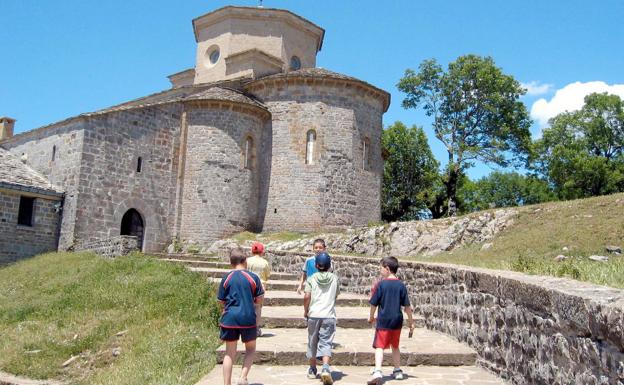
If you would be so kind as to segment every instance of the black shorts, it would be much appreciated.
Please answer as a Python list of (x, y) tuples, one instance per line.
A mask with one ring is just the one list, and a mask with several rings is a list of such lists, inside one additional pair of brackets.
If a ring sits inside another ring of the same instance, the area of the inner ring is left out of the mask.
[(257, 339), (257, 327), (245, 328), (230, 328), (220, 327), (220, 339), (224, 341), (238, 341), (239, 337), (243, 343), (255, 340)]

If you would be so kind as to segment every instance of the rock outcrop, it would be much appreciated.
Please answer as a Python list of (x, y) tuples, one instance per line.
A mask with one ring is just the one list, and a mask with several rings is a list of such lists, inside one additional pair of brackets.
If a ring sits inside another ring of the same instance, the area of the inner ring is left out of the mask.
[[(286, 242), (274, 241), (266, 243), (267, 247), (273, 250), (290, 251), (311, 251), (314, 239), (318, 237), (325, 239), (328, 247), (332, 252), (376, 256), (386, 255), (398, 257), (419, 255), (424, 256), (432, 256), (444, 251), (450, 251), (470, 244), (487, 242), (500, 232), (512, 224), (518, 212), (516, 209), (500, 209), (461, 217), (427, 221), (394, 222), (385, 225), (349, 230), (345, 233), (328, 233)], [(209, 249), (216, 249), (233, 242), (229, 240), (222, 240), (217, 242)]]

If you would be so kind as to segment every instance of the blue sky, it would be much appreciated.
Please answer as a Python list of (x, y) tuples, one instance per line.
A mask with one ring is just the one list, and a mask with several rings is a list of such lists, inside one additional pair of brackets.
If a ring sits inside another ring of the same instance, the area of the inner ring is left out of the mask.
[[(402, 95), (395, 88), (406, 68), (416, 68), (423, 59), (434, 58), (445, 65), (461, 55), (471, 53), (491, 56), (504, 71), (530, 87), (532, 92), (523, 99), (535, 120), (532, 132), (537, 136), (549, 117), (566, 109), (578, 108), (584, 94), (594, 91), (607, 91), (624, 96), (624, 0), (508, 1), (463, 0), (429, 1), (265, 0), (263, 6), (288, 9), (323, 27), (326, 33), (322, 51), (318, 55), (317, 66), (360, 78), (392, 93), (392, 105), (384, 117), (385, 126), (399, 119), (409, 125), (415, 124), (425, 127), (434, 153), (439, 160), (447, 158), (444, 150), (430, 132), (430, 120), (418, 111), (401, 109)], [(195, 50), (191, 19), (225, 5), (257, 6), (258, 1), (90, 0), (0, 0), (1, 23), (0, 42), (3, 57), (0, 61), (0, 115), (17, 118), (16, 131), (22, 132), (84, 112), (93, 111), (168, 88), (170, 84), (165, 76), (194, 66)], [(468, 173), (474, 178), (486, 175), (492, 169), (479, 164)]]

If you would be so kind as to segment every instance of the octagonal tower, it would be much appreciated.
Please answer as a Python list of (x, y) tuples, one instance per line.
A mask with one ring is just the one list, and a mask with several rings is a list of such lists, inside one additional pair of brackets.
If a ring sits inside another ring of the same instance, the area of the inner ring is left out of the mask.
[(316, 53), (321, 49), (324, 33), (323, 29), (311, 22), (286, 10), (276, 9), (227, 6), (204, 15), (193, 20), (197, 48), (194, 84), (211, 82), (249, 76), (256, 78), (288, 71), (316, 67)]

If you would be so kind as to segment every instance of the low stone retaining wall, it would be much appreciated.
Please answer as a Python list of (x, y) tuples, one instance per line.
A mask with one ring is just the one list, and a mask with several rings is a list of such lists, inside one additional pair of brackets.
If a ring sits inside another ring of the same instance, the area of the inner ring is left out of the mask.
[(81, 244), (77, 246), (74, 251), (90, 251), (102, 256), (113, 258), (129, 254), (131, 252), (140, 250), (139, 239), (135, 236), (119, 236), (103, 240)]
[[(448, 334), (469, 345), (478, 352), (480, 364), (515, 384), (624, 385), (624, 291), (565, 279), (531, 276), (518, 273), (441, 264), (402, 262), (398, 275), (407, 284), (412, 304), (416, 311), (423, 316), (427, 327)], [(379, 258), (333, 256), (335, 268), (344, 289), (351, 292), (368, 293), (379, 272)], [(308, 253), (267, 251), (267, 258), (276, 272), (298, 273)]]

